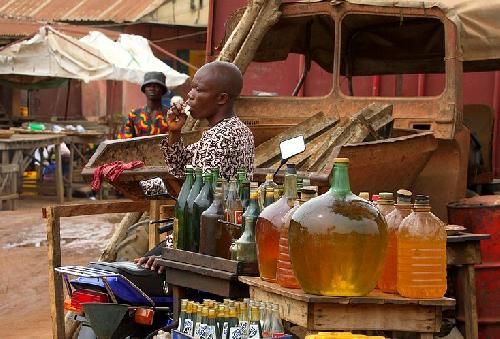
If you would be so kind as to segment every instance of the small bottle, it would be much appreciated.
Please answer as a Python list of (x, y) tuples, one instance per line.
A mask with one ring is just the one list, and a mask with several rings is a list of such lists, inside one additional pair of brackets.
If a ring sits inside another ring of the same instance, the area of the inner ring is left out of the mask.
[(274, 190), (277, 186), (277, 185), (273, 180), (273, 174), (271, 173), (267, 173), (266, 176), (265, 182), (261, 184), (258, 189), (259, 202), (259, 206), (261, 210), (266, 206), (265, 201), (267, 193), (266, 192), (267, 188), (272, 188), (274, 192)]
[(243, 206), (242, 206), (240, 198), (237, 191), (237, 184), (236, 180), (231, 180), (230, 183), (228, 196), (226, 201), (225, 212), (226, 217), (224, 218), (228, 221), (240, 225), (242, 225)]
[(184, 320), (182, 332), (187, 335), (189, 336), (193, 336), (194, 327), (193, 318), (193, 302), (187, 302), (186, 309), (186, 316)]
[(253, 263), (257, 262), (257, 257), (255, 235), (255, 225), (256, 219), (252, 216), (247, 216), (245, 219), (245, 228), (243, 233), (240, 238), (236, 242), (236, 256), (237, 260), (242, 262), (249, 263)]
[(412, 192), (403, 189), (397, 190), (397, 203), (394, 210), (387, 215), (386, 219), (388, 227), (388, 244), (383, 269), (377, 285), (379, 289), (387, 293), (397, 293), (397, 238), (400, 225), (403, 219), (409, 215), (412, 207), (411, 202)]
[(237, 248), (236, 239), (232, 239), (231, 244), (229, 249), (230, 255), (230, 259), (233, 260), (237, 260)]
[[(229, 301), (225, 306), (225, 310), (223, 323), (222, 324), (221, 337), (222, 339), (226, 339), (229, 335), (229, 324), (230, 314), (230, 310)], [(226, 298), (224, 301), (226, 302)]]
[(379, 193), (378, 207), (382, 215), (385, 217), (391, 212), (394, 210), (394, 200), (393, 193), (387, 192), (383, 192)]
[(265, 190), (265, 198), (263, 208), (262, 206), (261, 210), (266, 207), (274, 203), (274, 192), (275, 188), (271, 187), (267, 187)]
[(224, 328), (224, 324), (226, 321), (226, 306), (224, 305), (218, 305), (217, 310), (216, 328), (217, 332), (217, 338), (225, 338), (224, 333), (223, 335)]
[(261, 302), (259, 307), (260, 313), (260, 322), (262, 330), (264, 328), (264, 324), (266, 319), (267, 313), (266, 303), (265, 302)]
[(432, 213), (428, 196), (422, 195), (416, 195), (412, 213), (403, 220), (399, 228), (397, 240), (397, 290), (400, 295), (409, 298), (443, 298), (447, 286), (446, 273), (446, 247), (447, 235), (443, 222)]
[(284, 329), (279, 313), (279, 307), (277, 304), (273, 304), (272, 309), (271, 325), (270, 330), (271, 336), (272, 336), (279, 333), (284, 333)]
[(262, 339), (263, 337), (261, 325), (260, 320), (260, 312), (259, 308), (255, 306), (251, 306), (251, 312), (249, 328), (248, 339)]
[(194, 324), (194, 335), (193, 335), (196, 339), (200, 338), (200, 327), (202, 319), (202, 315), (203, 305), (197, 304), (196, 307), (197, 309), (196, 316)]
[(269, 337), (271, 337), (271, 333), (272, 315), (272, 304), (270, 303), (265, 303), (265, 316), (264, 321), (262, 326), (263, 336), (264, 338)]
[(236, 308), (234, 307), (230, 307), (229, 316), (228, 326), (229, 328), (228, 334), (226, 339), (240, 339), (242, 338), (241, 334), (241, 330), (239, 324), (239, 320), (237, 316)]
[(200, 332), (200, 338), (207, 338), (208, 334), (208, 321), (209, 310), (208, 306), (203, 306), (202, 309), (202, 316), (201, 320), (199, 334)]
[(181, 332), (183, 331), (185, 318), (186, 318), (186, 311), (188, 300), (186, 299), (181, 299), (181, 307), (178, 322), (178, 326), (177, 330)]
[(240, 303), (239, 318), (239, 323), (241, 331), (241, 334), (242, 338), (246, 339), (248, 336), (249, 321), (248, 316), (248, 312), (247, 305), (244, 303)]
[(177, 200), (175, 205), (174, 212), (175, 216), (173, 226), (174, 248), (183, 249), (185, 244), (184, 221), (184, 211), (187, 199), (190, 191), (193, 184), (193, 167), (188, 164), (185, 168), (185, 180), (182, 186)]
[(220, 338), (220, 334), (218, 332), (216, 321), (216, 310), (214, 309), (209, 309), (208, 315), (207, 334), (206, 339), (213, 339)]

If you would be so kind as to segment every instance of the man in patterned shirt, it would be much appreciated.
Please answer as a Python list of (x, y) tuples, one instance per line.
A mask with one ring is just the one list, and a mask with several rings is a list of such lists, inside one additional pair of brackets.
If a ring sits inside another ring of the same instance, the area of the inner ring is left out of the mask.
[(236, 115), (234, 111), (234, 102), (240, 94), (243, 84), (243, 77), (237, 66), (228, 62), (216, 61), (204, 65), (196, 73), (191, 83), (191, 89), (187, 96), (187, 103), (192, 117), (196, 119), (207, 119), (210, 128), (204, 131), (199, 141), (187, 146), (184, 145), (181, 136), (181, 130), (187, 117), (181, 105), (174, 105), (169, 113), (168, 124), (168, 136), (162, 143), (162, 148), (168, 171), (177, 177), (182, 177), (184, 173), (184, 167), (188, 164), (201, 168), (205, 171), (211, 168), (219, 168), (221, 177), (228, 179), (235, 177), (239, 168), (245, 168), (250, 177), (253, 171), (254, 153), (254, 139), (250, 130)]
[(165, 75), (161, 72), (147, 72), (144, 76), (144, 80), (140, 90), (145, 94), (147, 101), (146, 106), (140, 107), (133, 110), (127, 116), (125, 124), (121, 129), (118, 135), (118, 139), (132, 138), (142, 136), (146, 136), (166, 133), (168, 128), (167, 123), (167, 116), (168, 108), (162, 105), (161, 100), (163, 95), (167, 90), (165, 83)]

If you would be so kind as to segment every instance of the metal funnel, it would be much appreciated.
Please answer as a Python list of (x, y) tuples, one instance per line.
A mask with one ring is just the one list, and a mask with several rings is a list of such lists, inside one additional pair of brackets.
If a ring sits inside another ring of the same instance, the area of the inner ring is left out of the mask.
[(96, 303), (82, 303), (85, 315), (98, 338), (101, 339), (110, 338), (117, 328), (128, 309), (128, 305), (120, 304)]

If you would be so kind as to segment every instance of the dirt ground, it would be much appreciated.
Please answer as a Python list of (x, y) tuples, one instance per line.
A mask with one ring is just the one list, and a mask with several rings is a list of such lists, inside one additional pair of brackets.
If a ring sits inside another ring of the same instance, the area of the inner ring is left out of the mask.
[[(46, 239), (46, 222), (42, 218), (41, 207), (55, 204), (54, 200), (44, 199), (23, 198), (19, 200), (17, 209), (13, 211), (0, 211), (0, 217), (3, 221), (0, 225), (0, 332), (2, 338), (52, 338), (50, 311), (48, 292), (48, 263)], [(103, 214), (103, 215), (61, 218), (62, 263), (86, 265), (90, 261), (97, 259), (108, 238), (121, 219), (122, 214)], [(82, 202), (83, 200), (75, 200), (71, 202)]]

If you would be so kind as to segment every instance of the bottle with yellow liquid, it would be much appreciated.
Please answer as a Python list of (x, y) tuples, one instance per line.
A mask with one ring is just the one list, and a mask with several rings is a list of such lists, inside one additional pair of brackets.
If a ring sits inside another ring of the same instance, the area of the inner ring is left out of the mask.
[(256, 223), (256, 236), (257, 252), (259, 271), (261, 279), (272, 282), (276, 281), (276, 276), (277, 262), (279, 251), (279, 244), (280, 232), (284, 224), (284, 218), (287, 212), (294, 206), (294, 201), (298, 198), (297, 191), (296, 182), (297, 174), (286, 173), (285, 178), (285, 190), (283, 196), (269, 206), (265, 207), (259, 216)]
[(403, 189), (397, 190), (397, 203), (394, 210), (387, 215), (386, 219), (388, 227), (388, 242), (386, 255), (383, 270), (377, 285), (379, 289), (387, 293), (397, 293), (397, 236), (400, 225), (403, 219), (409, 215), (412, 207), (411, 202), (412, 192)]
[(439, 298), (443, 297), (447, 287), (446, 274), (446, 243), (447, 237), (444, 223), (432, 213), (429, 203), (429, 197), (424, 195), (416, 195), (412, 213), (403, 220), (399, 228), (397, 244), (397, 287), (398, 293), (402, 296), (410, 298)]
[(382, 192), (380, 193), (379, 194), (378, 207), (383, 216), (385, 217), (394, 210), (394, 202), (393, 193), (387, 192)]
[(387, 243), (387, 225), (379, 210), (371, 203), (351, 193), (348, 174), (349, 158), (336, 158), (334, 167), (330, 190), (324, 194), (310, 200), (299, 207), (292, 217), (289, 232), (289, 243), (290, 257), (295, 275), (305, 293), (333, 296), (358, 296), (365, 295), (374, 289), (382, 269)]

